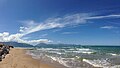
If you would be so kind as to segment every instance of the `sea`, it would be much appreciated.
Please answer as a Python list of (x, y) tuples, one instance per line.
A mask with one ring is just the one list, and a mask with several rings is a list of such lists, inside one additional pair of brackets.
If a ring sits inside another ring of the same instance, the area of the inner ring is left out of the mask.
[(32, 47), (32, 48), (27, 50), (27, 54), (31, 55), (34, 59), (37, 59), (43, 62), (52, 64), (56, 65), (54, 64), (62, 65), (66, 68), (120, 68), (120, 46), (114, 46), (116, 45), (108, 46), (106, 45), (102, 46), (98, 45), (100, 46), (95, 45), (97, 46), (86, 45), (88, 46), (77, 45), (75, 46), (69, 45), (71, 46), (55, 46), (49, 47), (51, 46), (45, 47)]

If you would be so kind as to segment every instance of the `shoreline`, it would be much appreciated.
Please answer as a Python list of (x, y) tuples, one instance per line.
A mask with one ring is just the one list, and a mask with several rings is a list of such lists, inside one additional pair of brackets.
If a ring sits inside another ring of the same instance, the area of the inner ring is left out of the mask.
[[(55, 61), (54, 63), (50, 63), (49, 61), (44, 61), (46, 62), (39, 60), (41, 59), (36, 59), (32, 57), (32, 55), (27, 54), (27, 50), (28, 50), (30, 49), (22, 48), (14, 48), (10, 50), (10, 54), (6, 55), (5, 60), (4, 58), (1, 62), (0, 60), (0, 68), (68, 68), (64, 66)], [(90, 63), (83, 62), (79, 64), (82, 65), (86, 65), (88, 67), (89, 65), (89, 68), (102, 68), (100, 67), (95, 67), (89, 64)]]
[[(42, 63), (45, 63), (46, 64), (46, 63), (55, 66), (55, 68), (72, 68), (71, 66), (67, 66), (66, 65), (64, 66), (64, 64), (60, 64), (63, 63), (64, 63), (58, 60), (58, 61), (55, 58), (50, 56), (50, 57), (48, 56), (46, 57), (46, 59), (44, 59), (42, 60)], [(81, 68), (102, 68), (102, 67), (95, 67), (89, 63), (85, 61), (79, 61), (80, 63), (78, 64), (80, 68), (81, 67)], [(38, 57), (36, 58), (36, 57), (34, 57), (34, 55), (32, 54), (33, 55), (33, 58), (39, 60), (40, 58), (39, 58)], [(49, 58), (51, 58), (53, 61), (51, 62), (51, 60), (48, 59), (47, 58), (49, 57)], [(74, 65), (74, 63), (69, 63)], [(31, 55), (30, 53), (27, 54)], [(74, 66), (73, 68), (75, 68)], [(47, 59), (47, 61), (46, 60)], [(29, 50), (29, 49), (28, 49)], [(27, 53), (27, 52), (26, 53)], [(32, 53), (32, 52), (31, 52)], [(42, 56), (41, 56), (42, 57)], [(65, 63), (66, 64), (66, 63)], [(65, 67), (66, 66), (66, 67)]]
[(26, 49), (19, 48), (15, 48), (10, 50), (10, 54), (9, 54), (5, 57), (6, 58), (1, 61), (0, 62), (0, 68), (59, 68), (52, 65), (43, 63), (38, 60), (32, 58), (32, 56), (26, 54)]

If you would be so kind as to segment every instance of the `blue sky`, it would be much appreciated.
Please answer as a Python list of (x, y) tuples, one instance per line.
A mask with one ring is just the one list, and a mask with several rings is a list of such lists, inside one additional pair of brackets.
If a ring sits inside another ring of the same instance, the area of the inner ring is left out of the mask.
[(0, 0), (0, 41), (4, 42), (13, 41), (25, 43), (35, 44), (40, 43), (61, 43), (74, 44), (93, 45), (120, 45), (120, 4), (120, 0), (73, 0)]

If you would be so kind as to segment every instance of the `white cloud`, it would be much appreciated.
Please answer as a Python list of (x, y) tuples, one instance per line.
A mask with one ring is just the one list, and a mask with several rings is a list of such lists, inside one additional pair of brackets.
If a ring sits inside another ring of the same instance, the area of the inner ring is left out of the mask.
[(49, 43), (53, 41), (46, 39), (39, 39), (37, 40), (30, 40), (25, 42), (26, 44), (26, 42), (30, 44), (35, 45), (41, 43)]
[(112, 15), (100, 16), (92, 16), (85, 19), (96, 19), (109, 18), (120, 18), (120, 14), (115, 15), (117, 14), (112, 14)]
[(0, 37), (3, 36), (1, 37), (5, 37), (9, 35), (9, 32), (2, 32), (4, 33), (0, 33)]
[(87, 14), (83, 13), (84, 14), (78, 14), (68, 15), (63, 17), (57, 18), (50, 18), (44, 21), (39, 23), (39, 24), (32, 20), (30, 21), (31, 20), (27, 21), (21, 21), (28, 24), (24, 25), (26, 26), (20, 27), (20, 32), (22, 32), (24, 34), (28, 34), (39, 31), (44, 30), (56, 28), (63, 28), (64, 27), (78, 25), (87, 23), (87, 22), (86, 18), (90, 16), (91, 15)]
[(20, 33), (9, 35), (9, 33), (7, 32), (2, 32), (4, 33), (0, 33), (0, 41), (3, 42), (16, 41), (14, 42), (25, 43), (32, 44), (33, 45), (41, 43), (49, 43), (53, 41), (46, 39), (30, 40), (21, 39), (24, 35), (25, 34), (20, 34)]
[[(60, 24), (58, 23), (51, 22), (51, 23), (41, 23), (42, 24), (36, 25), (36, 26), (28, 26), (28, 27), (24, 27), (20, 30), (22, 33), (26, 35), (26, 34), (29, 34), (34, 32), (41, 31), (41, 30), (52, 29), (52, 28), (56, 28), (56, 27), (64, 27)], [(37, 24), (34, 22), (34, 24)], [(29, 22), (28, 22), (29, 23)], [(29, 24), (28, 24), (29, 25)]]
[(39, 31), (44, 30), (56, 28), (61, 28), (69, 26), (79, 25), (88, 23), (89, 20), (95, 19), (110, 18), (120, 18), (120, 17), (119, 13), (118, 15), (111, 14), (113, 15), (99, 16), (93, 16), (92, 14), (84, 13), (77, 13), (79, 14), (68, 15), (63, 17), (55, 18), (50, 18), (42, 22), (38, 23), (36, 23), (36, 22), (32, 20), (30, 21), (31, 20), (27, 21), (23, 21), (24, 23), (28, 23), (26, 25), (20, 28), (20, 32), (25, 33), (23, 34), (28, 34)]
[(47, 39), (43, 39), (31, 40), (24, 40), (19, 38), (15, 40), (18, 42), (23, 43), (27, 43), (33, 45), (35, 45), (41, 43), (49, 43), (53, 41)]
[(75, 34), (79, 32), (77, 32), (64, 32), (61, 34)]
[[(5, 41), (5, 42), (9, 41), (13, 41), (25, 43), (33, 44), (34, 43), (38, 43), (42, 42), (47, 43), (51, 42), (51, 40), (45, 39), (31, 40), (27, 41), (29, 40), (21, 39), (23, 38), (28, 34), (35, 32), (49, 29), (58, 28), (63, 28), (63, 27), (75, 25), (80, 24), (85, 24), (86, 22), (86, 20), (84, 20), (84, 17), (88, 16), (85, 14), (72, 14), (74, 15), (69, 15), (59, 18), (50, 18), (42, 22), (38, 23), (36, 23), (36, 22), (32, 20), (26, 21), (22, 21), (20, 22), (24, 22), (24, 26), (21, 26), (19, 32), (19, 33), (8, 35), (10, 34), (5, 33), (1, 33), (0, 35), (2, 35), (0, 38), (0, 41)], [(44, 36), (48, 35), (46, 34), (44, 35), (42, 36)], [(3, 35), (6, 35), (5, 38)]]
[[(62, 17), (56, 18), (50, 18), (42, 22), (35, 22), (34, 20), (20, 21), (24, 23), (24, 25), (20, 27), (20, 29), (18, 33), (14, 34), (9, 34), (9, 32), (6, 32), (0, 33), (0, 41), (6, 42), (10, 41), (14, 41), (19, 42), (32, 44), (39, 43), (43, 42), (41, 43), (48, 43), (52, 41), (47, 39), (30, 40), (25, 40), (24, 37), (26, 37), (27, 34), (33, 33), (39, 31), (58, 28), (68, 27), (72, 26), (85, 24), (88, 23), (89, 20), (94, 19), (110, 18), (120, 18), (120, 17), (119, 13), (118, 15), (113, 15), (99, 16), (95, 16), (91, 14), (85, 13), (79, 13), (77, 14), (67, 15)], [(115, 27), (112, 26), (105, 26), (100, 28), (104, 28), (111, 29)], [(70, 34), (70, 32), (65, 32), (67, 33), (62, 33), (65, 34)], [(43, 36), (47, 36), (45, 35), (47, 34), (43, 35)]]
[(113, 29), (118, 27), (110, 26), (104, 26), (99, 28), (106, 29)]

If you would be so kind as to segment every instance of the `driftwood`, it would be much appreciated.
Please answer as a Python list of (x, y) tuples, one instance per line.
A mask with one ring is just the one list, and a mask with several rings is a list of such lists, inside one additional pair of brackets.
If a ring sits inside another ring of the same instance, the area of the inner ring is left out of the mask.
[(0, 60), (1, 62), (3, 58), (4, 59), (7, 54), (9, 54), (10, 48), (15, 48), (13, 46), (9, 45), (0, 44)]

